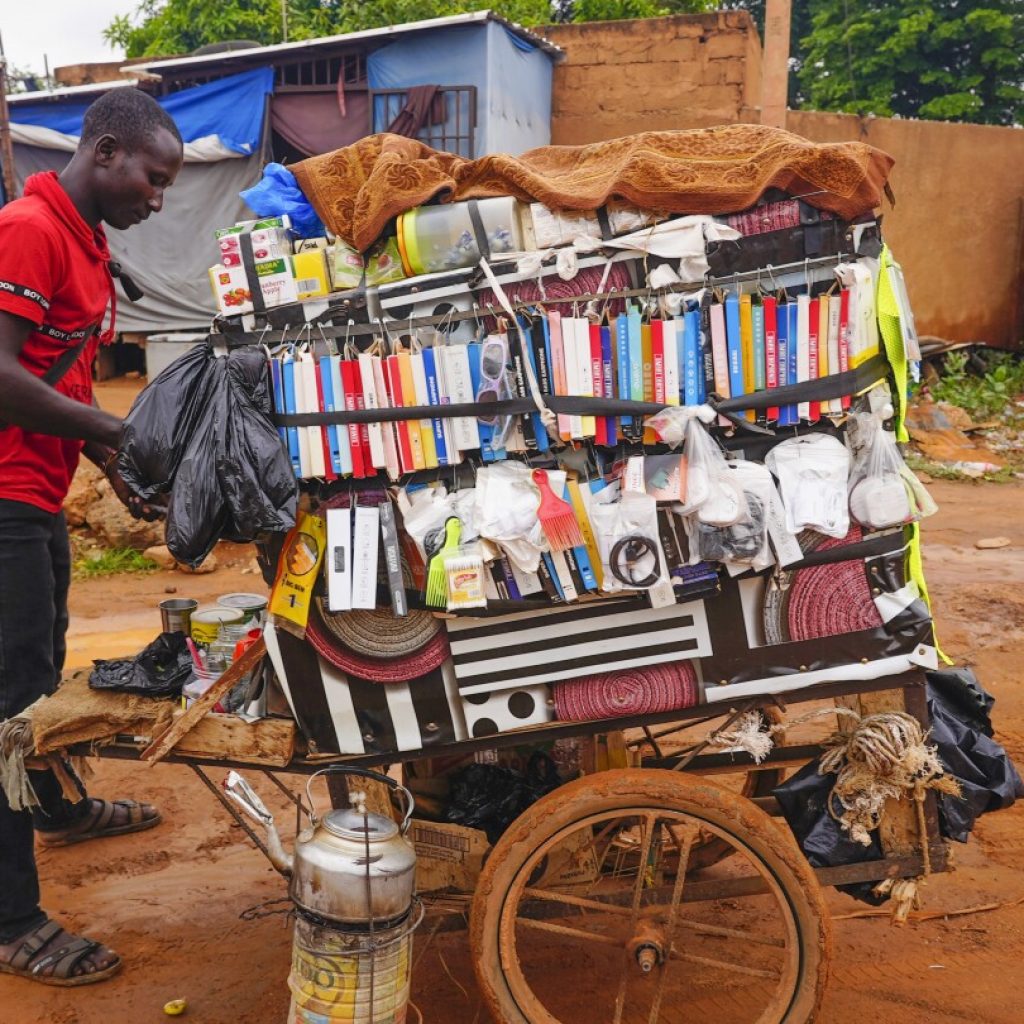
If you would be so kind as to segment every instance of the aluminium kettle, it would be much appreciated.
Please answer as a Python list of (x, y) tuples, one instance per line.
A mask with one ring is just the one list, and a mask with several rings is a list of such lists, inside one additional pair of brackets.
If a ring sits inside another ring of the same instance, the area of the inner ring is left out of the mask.
[(227, 797), (267, 828), (268, 857), (277, 869), (290, 878), (289, 896), (299, 909), (316, 918), (358, 930), (392, 927), (406, 917), (412, 904), (415, 887), (415, 851), (406, 836), (414, 805), (412, 793), (390, 777), (364, 769), (333, 765), (312, 774), (307, 783), (308, 807), (313, 808), (310, 786), (318, 775), (337, 774), (373, 779), (402, 794), (405, 809), (401, 824), (365, 808), (366, 793), (351, 792), (351, 807), (329, 811), (320, 818), (310, 809), (308, 826), (297, 835), (292, 856), (284, 850), (272, 816), (247, 781), (232, 770), (222, 785)]

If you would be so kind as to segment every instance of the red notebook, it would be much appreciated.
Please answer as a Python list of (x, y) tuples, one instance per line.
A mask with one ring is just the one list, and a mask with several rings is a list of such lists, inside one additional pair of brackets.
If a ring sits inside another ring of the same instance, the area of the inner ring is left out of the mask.
[[(355, 374), (358, 368), (354, 361), (343, 359), (340, 363), (340, 368), (344, 395), (345, 409), (349, 411), (355, 411), (358, 407), (356, 400), (357, 388)], [(364, 457), (364, 450), (358, 423), (349, 423), (348, 430), (353, 466), (353, 478), (361, 479), (366, 476)]]
[[(809, 308), (808, 357), (808, 381), (817, 381), (819, 374), (819, 351), (820, 300), (816, 298), (810, 301)], [(808, 422), (817, 422), (820, 418), (820, 401), (809, 401), (808, 406)]]
[[(765, 342), (765, 373), (766, 389), (771, 390), (778, 387), (778, 345), (777, 322), (777, 302), (775, 298), (770, 296), (765, 296), (762, 301), (764, 320)], [(769, 406), (766, 411), (766, 419), (770, 421), (777, 421), (779, 416), (779, 406)]]
[[(595, 398), (612, 397), (604, 395), (604, 377), (601, 344), (601, 334), (599, 326), (593, 324), (589, 325), (589, 334), (590, 354), (592, 367), (593, 393)], [(607, 445), (611, 443), (608, 438), (607, 419), (603, 416), (596, 416), (595, 421), (595, 443), (601, 445)]]
[[(399, 361), (397, 355), (391, 355), (385, 359), (386, 377), (391, 404), (395, 409), (404, 406)], [(409, 437), (409, 421), (399, 420), (396, 424), (401, 468), (403, 473), (413, 472), (415, 468)]]

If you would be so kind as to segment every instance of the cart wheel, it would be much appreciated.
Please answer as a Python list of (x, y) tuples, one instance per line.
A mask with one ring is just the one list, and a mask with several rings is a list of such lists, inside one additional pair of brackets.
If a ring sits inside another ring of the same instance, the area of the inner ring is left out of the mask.
[[(813, 872), (791, 839), (763, 811), (741, 797), (674, 771), (632, 769), (604, 772), (563, 786), (528, 808), (497, 843), (482, 872), (471, 909), (471, 944), (477, 980), (496, 1021), (506, 1024), (653, 1024), (687, 1020), (715, 1024), (801, 1024), (814, 1020), (825, 989), (831, 948), (830, 922)], [(735, 853), (709, 868), (693, 868), (689, 852), (710, 838), (726, 843)]]

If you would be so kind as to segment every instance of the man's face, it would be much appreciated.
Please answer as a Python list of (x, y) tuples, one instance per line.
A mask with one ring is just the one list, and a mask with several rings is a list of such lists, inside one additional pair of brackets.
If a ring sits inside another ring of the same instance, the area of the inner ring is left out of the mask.
[(174, 181), (181, 167), (183, 157), (181, 143), (165, 128), (158, 128), (146, 143), (134, 152), (126, 152), (112, 136), (105, 136), (96, 142), (97, 192), (102, 220), (114, 228), (124, 230), (144, 220), (162, 208), (164, 192)]

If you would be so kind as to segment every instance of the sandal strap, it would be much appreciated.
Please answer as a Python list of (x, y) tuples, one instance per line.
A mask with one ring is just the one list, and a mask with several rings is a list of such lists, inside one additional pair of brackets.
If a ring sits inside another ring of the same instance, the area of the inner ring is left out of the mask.
[(40, 974), (53, 965), (52, 976), (63, 979), (73, 978), (76, 969), (84, 960), (101, 948), (99, 942), (82, 937), (76, 937), (53, 952), (39, 959), (31, 968), (32, 974)]
[(99, 804), (94, 816), (87, 826), (85, 827), (84, 831), (96, 831), (106, 829), (113, 818), (115, 813), (116, 807), (114, 802), (94, 798), (94, 802)]
[(10, 961), (10, 965), (17, 970), (27, 969), (32, 960), (63, 930), (61, 926), (52, 920), (48, 919), (28, 935)]

